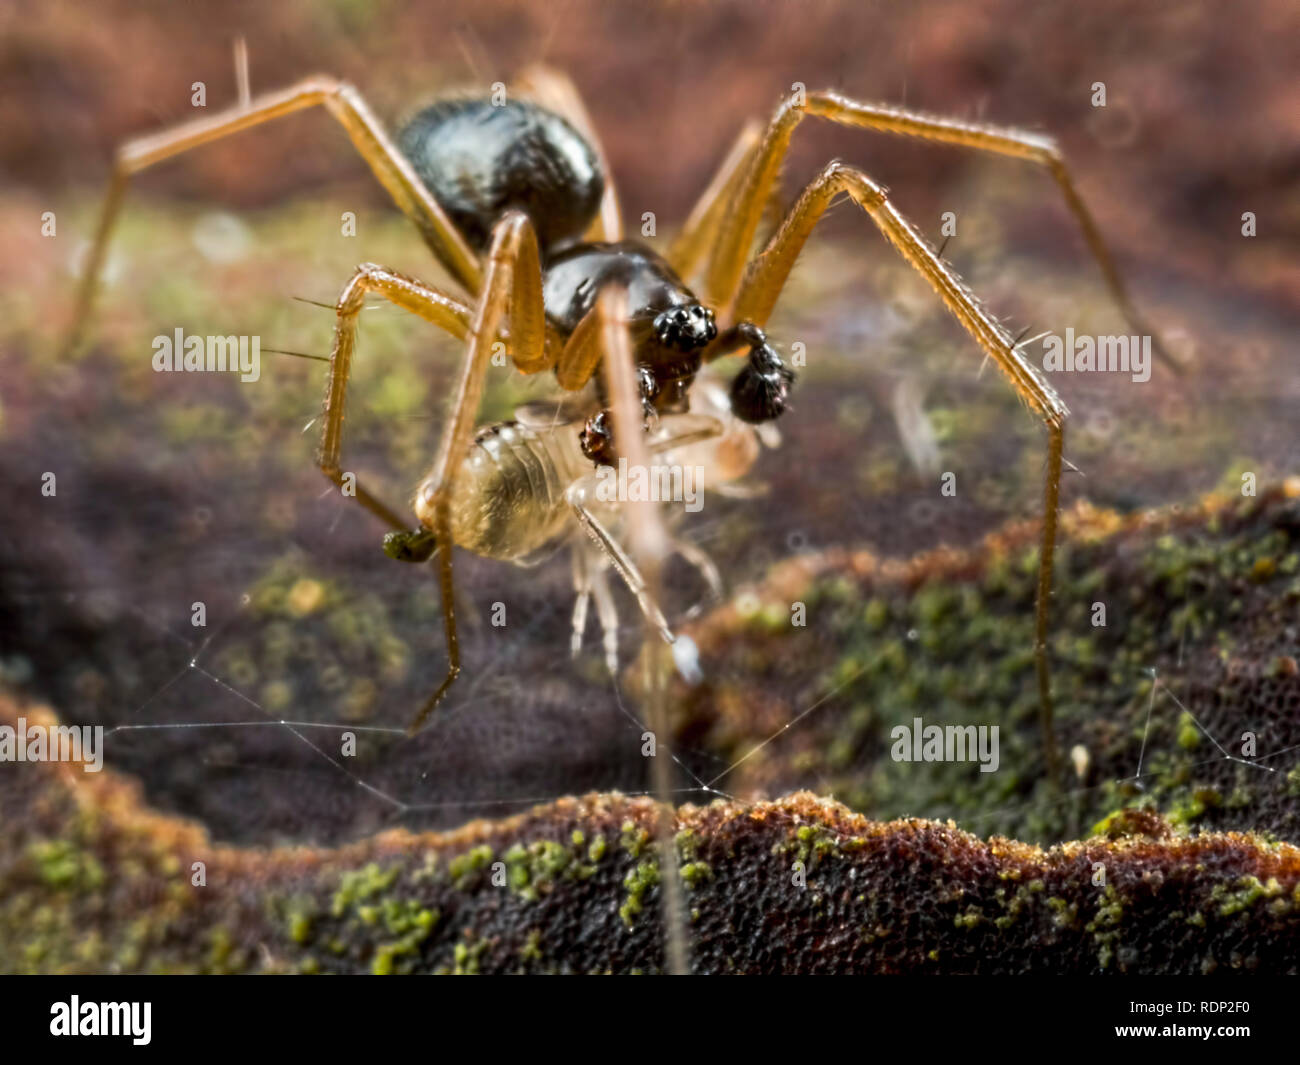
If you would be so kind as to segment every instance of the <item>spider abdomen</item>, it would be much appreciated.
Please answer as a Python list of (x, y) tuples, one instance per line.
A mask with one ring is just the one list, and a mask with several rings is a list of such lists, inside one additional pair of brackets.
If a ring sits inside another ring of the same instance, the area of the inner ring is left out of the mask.
[[(583, 473), (585, 465), (576, 445), (576, 433), (539, 432), (517, 421), (495, 423), (481, 428), (462, 463), (452, 500), (452, 526), (455, 543), (482, 556), (505, 560), (521, 560), (549, 544), (566, 529), (569, 513), (564, 491)], [(416, 509), (423, 521), (421, 492), (417, 497)]]
[(487, 99), (451, 99), (432, 104), (408, 122), (398, 136), (399, 145), (423, 182), (477, 251), (486, 251), (493, 226), (505, 211), (518, 208), (530, 217), (543, 254), (580, 239), (597, 214), (605, 183), (598, 155), (575, 128), (561, 117), (530, 102), (511, 100), (497, 106)]

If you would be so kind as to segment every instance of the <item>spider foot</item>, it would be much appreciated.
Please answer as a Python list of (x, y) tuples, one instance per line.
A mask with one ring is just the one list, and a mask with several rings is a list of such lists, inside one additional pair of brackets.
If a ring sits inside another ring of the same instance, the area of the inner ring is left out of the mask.
[(436, 551), (437, 545), (435, 534), (421, 527), (421, 529), (390, 532), (384, 536), (383, 547), (388, 557), (401, 561), (418, 563), (428, 561)]

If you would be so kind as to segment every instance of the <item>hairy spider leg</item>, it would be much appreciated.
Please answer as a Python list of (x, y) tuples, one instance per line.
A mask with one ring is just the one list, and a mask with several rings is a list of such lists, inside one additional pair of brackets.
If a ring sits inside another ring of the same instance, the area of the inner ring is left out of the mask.
[(746, 123), (670, 246), (666, 257), (682, 280), (690, 281), (712, 247), (716, 244), (719, 227), (731, 201), (737, 182), (744, 176), (761, 139), (762, 125), (756, 118)]
[[(1012, 338), (912, 225), (887, 199), (884, 190), (860, 170), (837, 163), (832, 163), (806, 187), (765, 248), (747, 267), (735, 299), (735, 315), (763, 326), (808, 236), (838, 195), (846, 192), (867, 214), (903, 258), (923, 276), (970, 335), (1006, 375), (1018, 395), (1043, 422), (1049, 434), (1043, 522), (1037, 591), (1035, 657), (1045, 761), (1050, 780), (1058, 781), (1058, 760), (1055, 740), (1047, 640), (1065, 421), (1069, 412), (1045, 378), (1021, 354)], [(706, 351), (705, 358), (726, 353)]]
[(414, 223), (434, 255), (468, 293), (478, 293), (481, 281), (481, 267), (467, 242), (415, 173), (355, 87), (328, 77), (316, 76), (285, 89), (260, 95), (246, 105), (238, 104), (214, 115), (200, 118), (124, 143), (117, 151), (108, 188), (79, 289), (76, 305), (63, 352), (70, 355), (79, 347), (86, 322), (90, 314), (107, 247), (130, 177), (154, 164), (216, 140), (320, 104), (344, 127), (351, 141), (400, 210)]
[(604, 353), (597, 309), (593, 308), (581, 318), (566, 342), (555, 368), (557, 381), (561, 388), (570, 391), (577, 391), (583, 388), (598, 368)]
[(451, 417), (445, 427), (438, 455), (421, 488), (423, 510), (433, 518), (425, 521), (441, 547), (437, 559), (449, 663), (446, 678), (408, 725), (408, 734), (417, 733), (460, 673), (452, 565), (453, 551), (450, 505), (461, 461), (472, 440), (487, 370), (503, 317), (510, 318), (512, 356), (521, 367), (543, 364), (546, 357), (546, 330), (538, 249), (533, 227), (524, 213), (510, 210), (495, 224), (485, 266), (483, 290), (471, 325), (462, 373), (453, 401)]
[[(661, 882), (661, 902), (665, 933), (665, 967), (671, 974), (686, 974), (689, 964), (686, 920), (675, 839), (670, 752), (658, 748), (670, 743), (666, 689), (667, 672), (660, 648), (653, 639), (647, 642), (647, 673), (645, 703), (648, 730), (657, 741), (650, 767), (657, 809), (656, 832)], [(616, 449), (632, 465), (649, 468), (649, 451), (643, 429), (643, 417), (629, 332), (627, 291), (620, 286), (612, 285), (604, 287), (596, 302), (606, 356), (603, 361), (604, 376), (612, 414)], [(658, 597), (660, 574), (668, 539), (656, 502), (628, 503), (632, 509), (630, 536), (631, 558), (641, 569), (647, 598), (653, 603)]]
[[(531, 224), (523, 213), (511, 210), (495, 225), (485, 265), (483, 294), (466, 322), (466, 306), (455, 299), (379, 266), (360, 267), (340, 296), (329, 380), (326, 392), (321, 464), (330, 479), (340, 484), (339, 462), (347, 376), (355, 344), (357, 321), (367, 292), (371, 291), (467, 340), (463, 366), (435, 462), (422, 483), (417, 506), (439, 549), (436, 555), (448, 658), (447, 676), (408, 726), (411, 735), (419, 730), (461, 672), (454, 599), (453, 552), (450, 505), (461, 461), (471, 442), (488, 366), (504, 319), (510, 320), (510, 352), (519, 365), (542, 365), (546, 359), (546, 335), (537, 244)], [(357, 490), (357, 499), (384, 520), (402, 527), (395, 513)]]
[[(457, 297), (375, 264), (366, 263), (359, 266), (344, 287), (336, 304), (337, 321), (322, 411), (323, 428), (317, 455), (317, 463), (328, 478), (341, 489), (345, 481), (341, 461), (346, 394), (356, 342), (356, 323), (368, 293), (376, 293), (462, 340), (468, 339), (473, 309)], [(394, 529), (405, 530), (410, 520), (401, 518), (397, 510), (378, 500), (358, 483), (354, 485), (357, 501)]]
[(736, 291), (764, 208), (776, 186), (795, 128), (805, 115), (814, 115), (842, 125), (914, 137), (1028, 161), (1045, 168), (1059, 187), (1069, 210), (1074, 217), (1118, 307), (1135, 332), (1152, 336), (1153, 349), (1174, 371), (1180, 368), (1149, 324), (1136, 309), (1106, 243), (1078, 189), (1057, 143), (1046, 135), (1025, 130), (972, 122), (884, 105), (863, 103), (832, 92), (812, 92), (800, 103), (791, 98), (784, 100), (771, 120), (747, 171), (732, 189), (731, 209), (722, 223), (710, 260), (706, 290), (717, 308), (728, 307)]

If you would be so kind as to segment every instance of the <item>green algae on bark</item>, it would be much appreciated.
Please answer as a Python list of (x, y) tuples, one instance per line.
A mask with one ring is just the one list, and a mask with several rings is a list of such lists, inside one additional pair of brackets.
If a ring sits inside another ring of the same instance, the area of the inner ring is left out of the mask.
[[(439, 834), (392, 831), (340, 849), (253, 849), (213, 844), (198, 826), (145, 809), (137, 785), (112, 770), (87, 775), (77, 765), (6, 764), (0, 784), (8, 819), (0, 843), (0, 970), (31, 972), (264, 972), (337, 973), (656, 972), (663, 966), (658, 870), (649, 840), (654, 803), (613, 794), (559, 800), (516, 817)], [(1113, 819), (1104, 835), (1047, 849), (998, 838), (983, 841), (949, 824), (913, 819), (879, 823), (805, 792), (771, 803), (686, 806), (677, 811), (677, 845), (688, 892), (692, 965), (698, 972), (1295, 972), (1300, 954), (1300, 849), (1240, 833), (1182, 836), (1149, 811)], [(48, 711), (1, 701), (0, 720), (54, 722)]]
[[(1299, 842), (1300, 640), (1300, 480), (1254, 497), (1209, 496), (1198, 506), (1123, 516), (1081, 505), (1064, 514), (1052, 609), (1051, 650), (1058, 742), (1072, 764), (1064, 797), (1052, 794), (1043, 773), (1033, 670), (1036, 528), (1031, 522), (1010, 527), (970, 552), (941, 550), (903, 562), (883, 562), (867, 554), (839, 551), (793, 558), (692, 629), (706, 676), (726, 679), (676, 691), (678, 743), (708, 750), (733, 768), (718, 784), (744, 799), (802, 788), (833, 796), (871, 817), (951, 817), (970, 831), (1044, 842), (1077, 837), (1115, 812), (1130, 807), (1161, 812), (1173, 825), (1196, 830), (1254, 830)], [(928, 724), (1000, 728), (998, 771), (983, 774), (974, 763), (900, 762), (891, 758), (891, 729), (920, 717)], [(803, 626), (791, 623), (795, 603), (803, 604)]]

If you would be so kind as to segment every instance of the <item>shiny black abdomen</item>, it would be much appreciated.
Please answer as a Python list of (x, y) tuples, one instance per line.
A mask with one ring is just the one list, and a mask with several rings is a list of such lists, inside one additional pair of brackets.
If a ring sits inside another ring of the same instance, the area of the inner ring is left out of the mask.
[(598, 212), (604, 180), (597, 154), (578, 132), (561, 117), (526, 101), (509, 101), (497, 107), (485, 99), (454, 99), (438, 102), (418, 113), (399, 133), (399, 145), (426, 186), (478, 252), (486, 250), (493, 225), (507, 209), (519, 209), (530, 215), (544, 256), (580, 239)]

